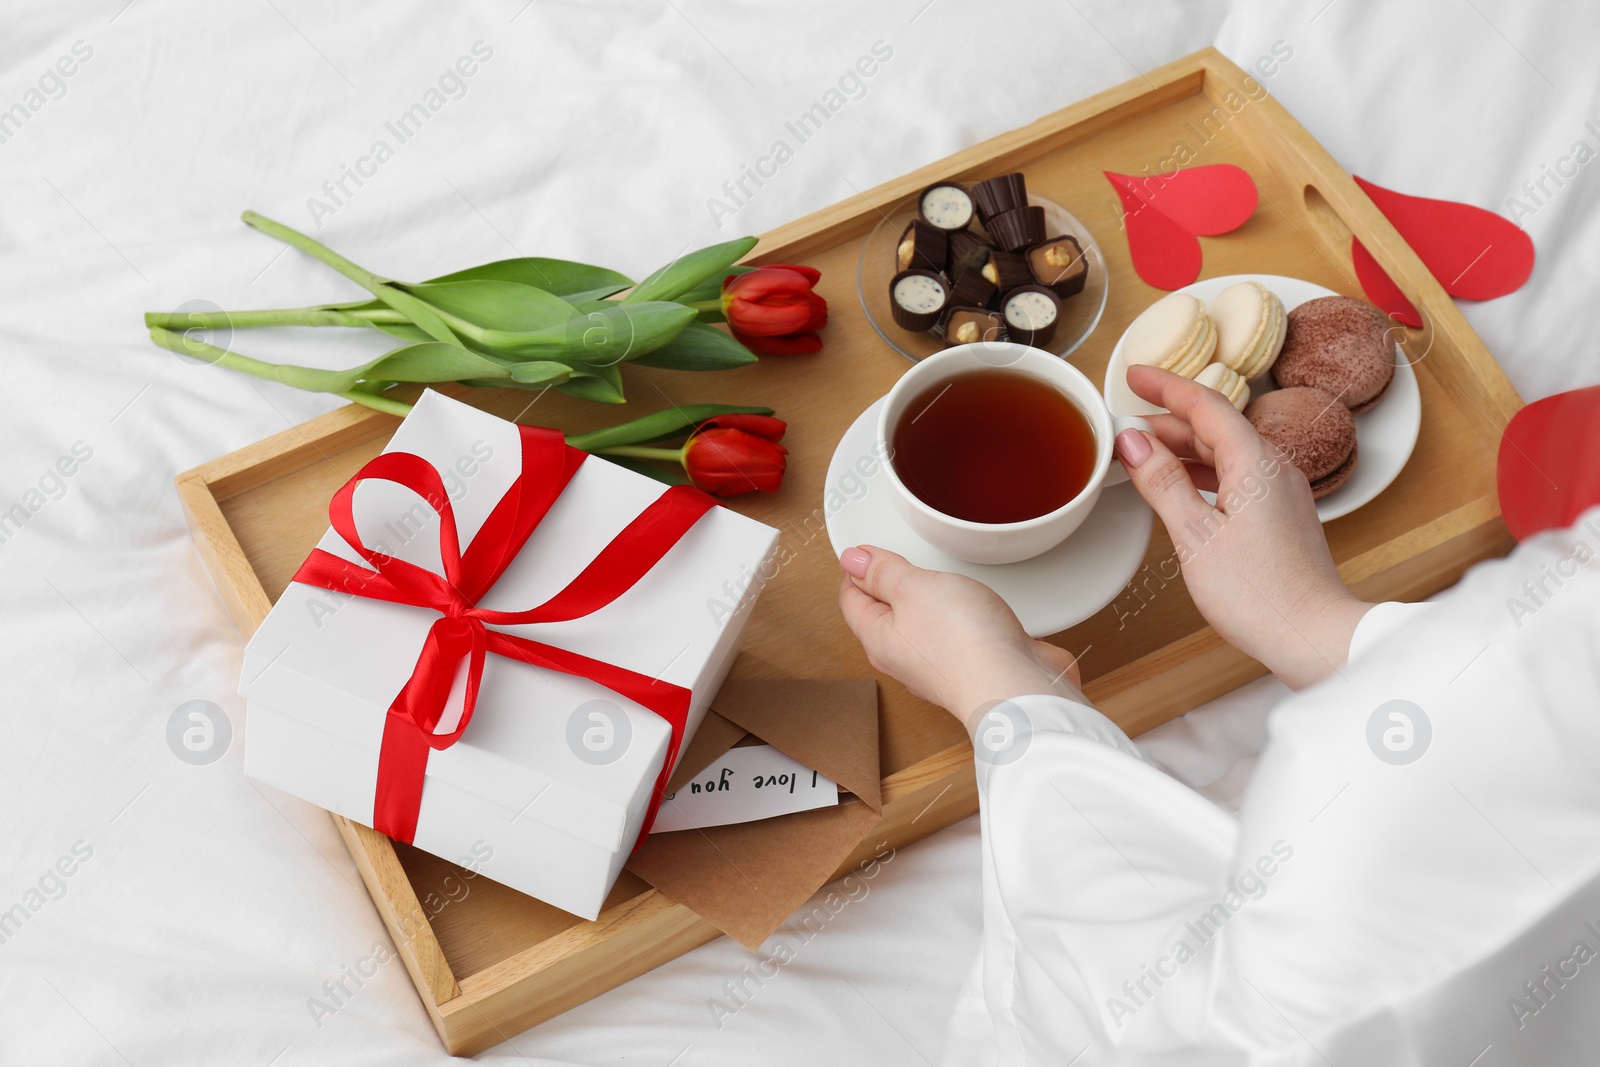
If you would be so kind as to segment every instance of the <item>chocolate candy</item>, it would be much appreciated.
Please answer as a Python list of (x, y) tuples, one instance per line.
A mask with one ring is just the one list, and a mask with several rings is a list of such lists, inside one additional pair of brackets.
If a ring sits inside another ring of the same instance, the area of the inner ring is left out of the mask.
[(942, 329), (946, 345), (1003, 341), (1008, 336), (1001, 313), (981, 307), (965, 306), (952, 306), (945, 315)]
[(1074, 237), (1068, 235), (1050, 239), (1027, 248), (1026, 255), (1034, 280), (1049, 287), (1063, 298), (1075, 295), (1084, 288), (1088, 272), (1088, 263), (1080, 245)]
[(951, 278), (972, 266), (980, 267), (989, 250), (988, 246), (979, 235), (970, 230), (961, 230), (948, 233), (949, 256), (946, 263)]
[(1035, 280), (1025, 255), (1020, 253), (991, 250), (982, 269), (983, 276), (1001, 292), (1008, 292), (1014, 289), (1031, 283)]
[(954, 182), (938, 182), (926, 188), (918, 198), (919, 213), (922, 219), (935, 228), (945, 231), (956, 231), (965, 229), (973, 220), (974, 210), (972, 197), (964, 185)]
[(902, 328), (913, 331), (926, 331), (934, 325), (949, 302), (949, 285), (937, 271), (913, 268), (896, 274), (890, 281), (890, 300), (894, 321)]
[(985, 225), (998, 248), (1005, 251), (1014, 252), (1044, 240), (1046, 235), (1044, 209), (1038, 206), (1024, 206), (1001, 212), (986, 220)]
[(981, 274), (981, 268), (970, 266), (956, 276), (950, 292), (950, 306), (981, 306), (986, 304), (996, 291), (996, 287)]
[(1061, 300), (1052, 289), (1044, 285), (1030, 284), (1007, 292), (1002, 299), (1001, 311), (1010, 339), (1026, 345), (1041, 346), (1048, 344), (1054, 335), (1060, 316)]
[(978, 183), (973, 187), (972, 194), (976, 204), (979, 217), (986, 226), (990, 219), (1004, 212), (1025, 206), (1028, 202), (1024, 178), (1021, 173), (1010, 173)]
[(933, 271), (943, 270), (946, 265), (948, 253), (948, 238), (945, 232), (917, 218), (911, 221), (903, 232), (897, 248), (896, 262), (898, 270), (904, 271), (914, 267)]

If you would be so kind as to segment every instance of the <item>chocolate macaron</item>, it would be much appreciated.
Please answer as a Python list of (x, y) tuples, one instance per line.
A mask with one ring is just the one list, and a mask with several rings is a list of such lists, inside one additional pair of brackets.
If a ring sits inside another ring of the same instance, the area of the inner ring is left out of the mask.
[(1323, 390), (1339, 398), (1352, 412), (1359, 413), (1372, 407), (1389, 387), (1395, 371), (1396, 348), (1387, 317), (1378, 308), (1362, 300), (1341, 296), (1326, 296), (1309, 301), (1288, 312), (1284, 344), (1271, 373), (1280, 388), (1307, 387)]
[(1351, 475), (1357, 460), (1356, 432), (1352, 412), (1332, 394), (1315, 388), (1296, 386), (1266, 393), (1252, 400), (1244, 410), (1245, 416), (1263, 439), (1277, 446), (1308, 479), (1314, 499), (1322, 499), (1344, 485)]

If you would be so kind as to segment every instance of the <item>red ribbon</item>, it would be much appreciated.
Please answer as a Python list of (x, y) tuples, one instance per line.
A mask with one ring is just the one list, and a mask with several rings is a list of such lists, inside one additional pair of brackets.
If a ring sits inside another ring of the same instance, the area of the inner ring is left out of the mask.
[[(689, 485), (671, 487), (614, 538), (565, 588), (538, 606), (515, 613), (478, 608), (477, 601), (495, 584), (587, 457), (553, 430), (519, 425), (522, 471), (463, 553), (453, 512), (438, 471), (422, 457), (402, 452), (381, 453), (335, 494), (328, 508), (332, 527), (373, 568), (369, 570), (316, 548), (295, 575), (294, 581), (364, 597), (438, 611), (411, 675), (390, 706), (380, 749), (373, 827), (380, 832), (409, 844), (414, 838), (430, 750), (449, 748), (464, 734), (473, 714), (487, 652), (593, 681), (663, 717), (672, 728), (668, 750), (649, 803), (639, 841), (648, 834), (685, 733), (691, 692), (683, 687), (537, 641), (492, 630), (488, 626), (571, 621), (603, 608), (638, 582), (716, 501)], [(364, 480), (390, 481), (415, 491), (439, 515), (442, 575), (366, 547), (356, 528), (351, 506), (356, 486)], [(464, 702), (458, 725), (450, 733), (435, 733), (462, 660), (468, 663)]]

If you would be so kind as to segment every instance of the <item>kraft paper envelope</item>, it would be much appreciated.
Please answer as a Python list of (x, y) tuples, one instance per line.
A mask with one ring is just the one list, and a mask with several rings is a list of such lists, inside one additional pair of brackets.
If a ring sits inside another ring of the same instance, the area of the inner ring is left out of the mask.
[(675, 791), (737, 744), (764, 742), (839, 783), (842, 798), (837, 806), (793, 813), (754, 822), (651, 835), (626, 865), (628, 869), (754, 951), (802, 904), (827, 882), (881, 816), (876, 682), (869, 679), (850, 680), (729, 680), (720, 690), (669, 782), (668, 793)]

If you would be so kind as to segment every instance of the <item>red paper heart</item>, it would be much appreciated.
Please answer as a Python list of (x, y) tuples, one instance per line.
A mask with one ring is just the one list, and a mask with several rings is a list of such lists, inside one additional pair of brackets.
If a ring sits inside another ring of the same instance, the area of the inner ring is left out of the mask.
[(1232, 164), (1213, 164), (1145, 178), (1107, 171), (1103, 172), (1118, 193), (1124, 208), (1124, 225), (1128, 235), (1130, 256), (1137, 273), (1148, 285), (1169, 290), (1183, 287), (1198, 278), (1203, 256), (1196, 235), (1214, 236), (1236, 229), (1250, 217), (1259, 202), (1257, 188), (1247, 172)]
[[(1531, 274), (1535, 257), (1532, 243), (1526, 232), (1507, 219), (1486, 209), (1458, 202), (1406, 195), (1374, 184), (1358, 176), (1354, 179), (1412, 248), (1449, 295), (1465, 299), (1486, 300), (1506, 295), (1521, 287)], [(1421, 326), (1420, 316), (1363, 246), (1353, 238), (1352, 259), (1363, 290), (1373, 302), (1409, 326)]]
[(1514, 416), (1503, 434), (1496, 465), (1499, 501), (1506, 526), (1518, 542), (1542, 531), (1570, 526), (1583, 511), (1600, 502), (1600, 385), (1549, 396), (1526, 406)]
[(1252, 215), (1258, 204), (1258, 191), (1249, 174), (1240, 167), (1229, 164), (1217, 164), (1191, 168), (1144, 181), (1137, 187), (1140, 197), (1195, 235), (1216, 236), (1237, 229)]
[(1190, 283), (1198, 276), (1203, 260), (1198, 238), (1167, 216), (1149, 207), (1133, 190), (1108, 172), (1122, 202), (1124, 210), (1123, 220), (1128, 239), (1130, 256), (1136, 271), (1147, 284), (1162, 289), (1178, 289)]
[(1369, 300), (1396, 321), (1410, 327), (1422, 327), (1422, 320), (1419, 312), (1357, 238), (1351, 237), (1351, 256), (1358, 281)]

